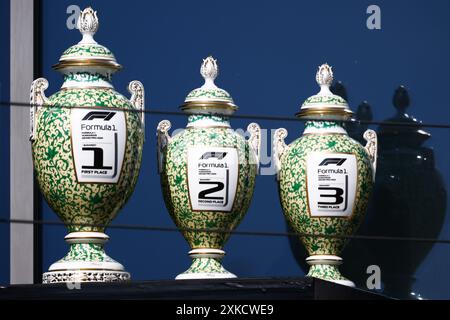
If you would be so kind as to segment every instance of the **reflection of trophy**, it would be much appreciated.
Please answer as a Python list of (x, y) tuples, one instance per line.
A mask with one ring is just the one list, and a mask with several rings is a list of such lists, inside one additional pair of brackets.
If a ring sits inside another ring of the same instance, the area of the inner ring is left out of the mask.
[[(408, 124), (408, 126), (380, 125), (378, 135), (380, 144), (379, 163), (372, 204), (361, 232), (368, 235), (400, 237), (434, 238), (438, 237), (445, 217), (447, 196), (444, 184), (434, 162), (434, 152), (431, 148), (423, 146), (424, 142), (432, 136), (421, 128), (421, 122), (405, 113), (409, 103), (408, 91), (401, 85), (396, 91), (392, 101), (397, 111), (396, 115), (385, 121)], [(381, 278), (384, 283), (384, 293), (398, 298), (413, 299), (420, 297), (411, 291), (414, 280), (414, 272), (424, 259), (434, 244), (410, 241), (365, 241), (360, 243), (368, 248), (372, 258), (366, 263), (379, 265), (382, 273)], [(351, 256), (356, 259), (356, 252)]]
[[(130, 276), (119, 263), (108, 257), (102, 248), (109, 237), (103, 233), (106, 225), (113, 219), (132, 193), (137, 180), (141, 162), (144, 133), (144, 115), (141, 111), (144, 107), (144, 89), (139, 81), (130, 82), (129, 89), (132, 94), (131, 102), (115, 91), (111, 83), (111, 75), (121, 68), (110, 51), (92, 38), (98, 28), (98, 20), (95, 12), (90, 7), (81, 12), (78, 22), (78, 27), (83, 36), (81, 41), (64, 52), (55, 68), (64, 75), (64, 82), (61, 90), (48, 98), (43, 94), (49, 83), (45, 79), (41, 78), (34, 81), (31, 88), (31, 132), (32, 150), (35, 172), (41, 191), (51, 207), (66, 224), (70, 232), (65, 239), (70, 245), (70, 251), (63, 259), (51, 265), (49, 271), (43, 275), (43, 283), (63, 282), (112, 281), (128, 280)], [(128, 109), (133, 112), (124, 112), (123, 109)]]
[[(191, 267), (185, 272), (179, 275), (176, 279), (213, 278), (232, 278), (236, 276), (223, 268), (220, 261), (225, 253), (222, 249), (230, 233), (213, 232), (214, 228), (229, 231), (234, 230), (247, 211), (252, 197), (259, 159), (260, 139), (260, 128), (256, 123), (249, 124), (250, 139), (247, 141), (231, 129), (228, 118), (237, 108), (229, 94), (215, 85), (214, 80), (218, 73), (217, 63), (211, 56), (202, 61), (201, 73), (205, 80), (205, 84), (188, 95), (181, 109), (189, 115), (186, 129), (172, 137), (169, 136), (170, 122), (165, 119), (158, 124), (158, 151), (160, 163), (162, 190), (167, 208), (176, 225), (181, 229), (184, 236), (192, 249), (189, 253), (193, 260)], [(185, 229), (200, 229), (200, 231), (191, 231)]]
[(374, 131), (368, 130), (364, 133), (367, 143), (365, 148), (349, 137), (339, 121), (350, 118), (352, 113), (344, 99), (331, 93), (329, 87), (333, 79), (332, 68), (325, 64), (320, 66), (315, 79), (322, 89), (318, 94), (307, 99), (297, 115), (302, 118), (311, 119), (323, 117), (331, 121), (307, 121), (303, 136), (286, 146), (284, 139), (287, 135), (286, 129), (278, 129), (275, 134), (274, 153), (278, 171), (279, 191), (282, 208), (289, 223), (296, 232), (308, 234), (300, 238), (310, 255), (306, 260), (310, 267), (308, 276), (319, 278), (350, 286), (355, 285), (341, 275), (337, 267), (343, 262), (339, 256), (346, 242), (345, 238), (336, 238), (336, 236), (348, 236), (355, 232), (364, 215), (372, 186), (376, 163), (377, 139)]

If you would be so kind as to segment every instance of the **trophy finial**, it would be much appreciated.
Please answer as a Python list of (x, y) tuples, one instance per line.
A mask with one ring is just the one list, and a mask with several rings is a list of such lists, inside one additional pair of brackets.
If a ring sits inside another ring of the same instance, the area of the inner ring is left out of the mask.
[[(332, 67), (326, 63), (319, 66), (316, 75), (316, 81), (320, 88), (319, 92), (305, 100), (296, 116), (303, 118), (317, 118), (317, 116), (326, 116), (327, 118), (346, 119), (350, 119), (353, 113), (350, 109), (346, 100), (342, 97), (333, 93), (331, 90), (331, 85), (334, 79), (333, 74)], [(339, 86), (334, 86), (334, 90)], [(341, 83), (340, 87), (343, 87)]]
[(99, 22), (97, 16), (97, 12), (92, 9), (90, 6), (81, 11), (79, 18), (77, 22), (77, 27), (83, 36), (83, 37), (80, 43), (95, 43), (97, 42), (93, 39), (93, 35), (97, 32), (99, 26)]
[(325, 63), (320, 66), (316, 74), (316, 81), (321, 87), (325, 86), (329, 87), (331, 84), (333, 80), (333, 76), (332, 67)]
[(214, 80), (215, 80), (218, 74), (218, 69), (217, 60), (212, 57), (213, 56), (209, 56), (205, 59), (203, 59), (203, 62), (200, 69), (201, 76), (205, 79), (205, 84), (201, 87), (204, 88), (215, 88)]
[(410, 99), (408, 91), (405, 86), (401, 85), (396, 89), (396, 90), (393, 97), (393, 103), (396, 109), (400, 112), (404, 113), (409, 106), (410, 102)]
[(180, 108), (188, 113), (192, 113), (199, 114), (200, 111), (206, 114), (230, 114), (237, 110), (237, 106), (235, 105), (231, 96), (227, 91), (218, 87), (214, 82), (214, 81), (218, 75), (219, 70), (217, 62), (211, 55), (204, 59), (201, 65), (200, 72), (204, 80), (204, 84), (200, 87), (193, 90), (186, 96), (184, 103)]

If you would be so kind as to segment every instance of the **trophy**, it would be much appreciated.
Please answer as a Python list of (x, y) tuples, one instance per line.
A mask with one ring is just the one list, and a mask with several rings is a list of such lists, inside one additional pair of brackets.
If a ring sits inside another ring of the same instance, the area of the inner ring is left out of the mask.
[(349, 137), (340, 120), (350, 119), (352, 112), (344, 99), (332, 93), (329, 88), (333, 80), (333, 74), (330, 66), (326, 64), (320, 66), (315, 78), (321, 89), (319, 93), (307, 99), (297, 114), (299, 118), (307, 119), (303, 135), (287, 146), (284, 141), (287, 135), (286, 129), (281, 128), (276, 130), (274, 140), (274, 156), (277, 172), (280, 200), (286, 218), (294, 231), (302, 234), (300, 238), (310, 256), (305, 260), (310, 266), (308, 276), (322, 279), (349, 286), (354, 286), (353, 282), (345, 278), (339, 271), (338, 267), (342, 262), (340, 255), (346, 242), (346, 236), (353, 235), (361, 222), (365, 213), (375, 175), (377, 151), (377, 136), (373, 130), (368, 130), (363, 134), (367, 142), (365, 147)]
[(160, 121), (157, 129), (159, 166), (162, 190), (166, 206), (173, 220), (191, 247), (189, 254), (193, 260), (189, 269), (175, 278), (178, 279), (227, 278), (237, 277), (222, 266), (221, 261), (225, 253), (222, 248), (229, 237), (231, 231), (235, 229), (244, 216), (251, 202), (259, 161), (260, 139), (260, 127), (255, 123), (251, 123), (247, 129), (250, 134), (248, 141), (230, 127), (229, 116), (238, 109), (229, 93), (215, 85), (214, 81), (218, 74), (218, 67), (215, 59), (209, 57), (204, 59), (200, 70), (205, 82), (203, 86), (190, 92), (181, 108), (188, 116), (188, 123), (184, 130), (171, 137), (168, 132), (172, 124), (167, 120)]
[(68, 282), (104, 282), (128, 280), (130, 275), (121, 264), (109, 257), (104, 250), (104, 244), (110, 238), (104, 233), (105, 228), (118, 213), (132, 193), (136, 183), (140, 169), (144, 136), (144, 89), (140, 81), (132, 81), (128, 88), (132, 96), (129, 100), (114, 90), (111, 80), (112, 74), (121, 69), (114, 56), (110, 50), (96, 42), (93, 37), (97, 30), (99, 23), (96, 12), (89, 7), (81, 12), (78, 22), (78, 28), (82, 35), (82, 40), (65, 51), (54, 69), (63, 74), (64, 80), (61, 90), (47, 98), (44, 92), (48, 86), (47, 80), (41, 77), (33, 82), (31, 88), (30, 136), (35, 174), (43, 195), (50, 206), (67, 226), (70, 233), (64, 238), (71, 247), (66, 256), (50, 266), (49, 271), (43, 274), (43, 283)]

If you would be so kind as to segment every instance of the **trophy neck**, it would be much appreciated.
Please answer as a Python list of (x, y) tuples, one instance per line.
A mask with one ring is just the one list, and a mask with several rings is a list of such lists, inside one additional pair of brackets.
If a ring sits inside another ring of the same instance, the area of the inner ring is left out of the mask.
[(347, 135), (347, 131), (345, 130), (340, 122), (332, 121), (307, 121), (305, 125), (305, 129), (303, 133), (304, 134), (343, 134)]
[(107, 235), (102, 232), (72, 232), (65, 236), (65, 238), (66, 242), (72, 245), (73, 244), (94, 244), (101, 245), (101, 246), (106, 243), (109, 239)]
[(196, 115), (190, 115), (189, 114), (187, 127), (190, 128), (198, 128), (219, 127), (224, 127), (229, 128), (230, 126), (229, 119), (227, 116), (219, 115), (198, 114)]
[(113, 88), (111, 81), (111, 73), (107, 70), (87, 70), (68, 70), (63, 72), (64, 80), (62, 87), (63, 89), (76, 88)]

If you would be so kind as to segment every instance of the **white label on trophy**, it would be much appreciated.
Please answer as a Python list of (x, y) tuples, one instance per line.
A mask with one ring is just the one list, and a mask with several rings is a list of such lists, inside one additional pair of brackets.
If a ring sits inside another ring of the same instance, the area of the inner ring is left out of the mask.
[(352, 214), (354, 201), (356, 196), (357, 174), (357, 164), (355, 155), (351, 154), (337, 153), (325, 153), (315, 152), (308, 155), (307, 162), (307, 188), (310, 214), (314, 217), (328, 216), (337, 217), (348, 217)]
[(100, 109), (89, 109), (79, 108), (71, 110), (72, 145), (76, 174), (78, 182), (91, 183), (117, 183), (120, 176), (124, 156), (126, 141), (126, 121), (124, 111), (119, 111)]
[(197, 147), (191, 147), (188, 151), (188, 181), (189, 193), (192, 209), (195, 211), (219, 211), (228, 212), (232, 210), (237, 188), (238, 174), (239, 169), (238, 164), (238, 154), (236, 148), (222, 147), (210, 147), (201, 146)]

